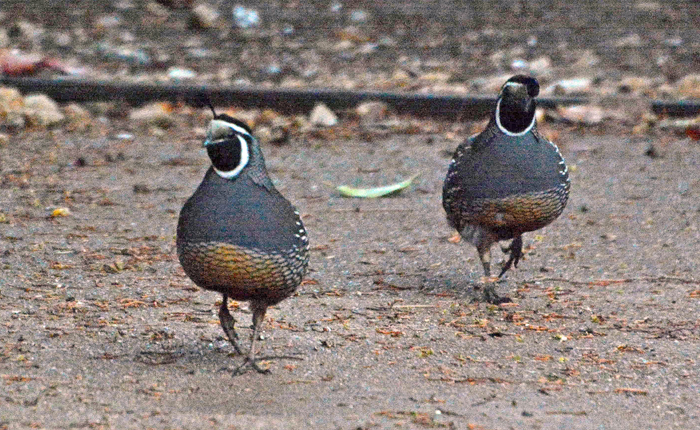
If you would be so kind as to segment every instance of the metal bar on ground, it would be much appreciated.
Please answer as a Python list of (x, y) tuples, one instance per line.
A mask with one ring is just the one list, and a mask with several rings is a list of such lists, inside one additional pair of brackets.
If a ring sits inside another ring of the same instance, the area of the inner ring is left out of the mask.
[[(182, 84), (155, 84), (80, 80), (69, 78), (50, 79), (1, 77), (0, 85), (15, 87), (22, 93), (43, 93), (60, 103), (108, 101), (120, 100), (134, 106), (156, 101), (183, 102), (192, 105), (200, 105), (207, 96), (214, 105), (247, 108), (270, 108), (285, 114), (307, 114), (318, 103), (322, 102), (335, 111), (349, 110), (366, 101), (382, 101), (391, 106), (396, 113), (427, 117), (437, 117), (447, 119), (478, 119), (488, 116), (494, 107), (495, 97), (423, 94), (376, 91), (359, 91), (328, 89), (300, 89), (245, 87), (230, 87)], [(587, 104), (589, 99), (577, 97), (538, 98), (539, 105), (548, 108), (565, 105)]]

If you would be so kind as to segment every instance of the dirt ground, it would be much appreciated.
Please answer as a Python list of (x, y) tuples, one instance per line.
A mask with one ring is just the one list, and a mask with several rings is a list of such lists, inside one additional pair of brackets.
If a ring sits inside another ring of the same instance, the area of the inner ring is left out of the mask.
[[(455, 140), (423, 135), (399, 135), (376, 141), (304, 139), (283, 147), (264, 147), (268, 166), (281, 191), (299, 206), (312, 243), (310, 271), (298, 294), (269, 311), (261, 344), (263, 356), (297, 355), (304, 360), (269, 359), (272, 374), (231, 377), (231, 369), (241, 362), (224, 339), (216, 316), (218, 295), (198, 290), (185, 276), (175, 258), (174, 237), (178, 210), (202, 178), (208, 162), (198, 137), (190, 132), (158, 138), (139, 135), (133, 140), (81, 138), (61, 133), (16, 135), (0, 149), (3, 162), (0, 303), (0, 405), (0, 428), (429, 428), (488, 429), (695, 428), (700, 426), (698, 245), (700, 145), (687, 139), (668, 138), (655, 142), (656, 158), (647, 156), (649, 141), (596, 134), (590, 130), (560, 129), (559, 141), (572, 173), (571, 201), (561, 218), (543, 230), (526, 235), (527, 258), (497, 288), (514, 301), (499, 307), (474, 300), (481, 270), (472, 246), (452, 243), (440, 201), (442, 182)], [(392, 198), (361, 200), (339, 197), (330, 184), (382, 184), (420, 172), (415, 186)], [(250, 316), (244, 303), (235, 313), (246, 341), (250, 332)], [(61, 206), (70, 209), (68, 216), (50, 216)]]
[[(663, 131), (631, 138), (630, 126), (580, 127), (546, 124), (569, 164), (572, 181), (571, 199), (562, 217), (543, 230), (525, 235), (526, 257), (497, 287), (513, 301), (497, 307), (478, 300), (481, 270), (475, 250), (466, 243), (453, 244), (441, 205), (441, 189), (450, 156), (470, 129), (444, 124), (412, 134), (366, 134), (344, 121), (342, 133), (295, 135), (286, 146), (263, 146), (269, 169), (280, 190), (300, 209), (311, 241), (310, 270), (298, 294), (269, 310), (260, 347), (272, 374), (230, 375), (243, 358), (233, 354), (217, 320), (218, 295), (197, 289), (178, 266), (174, 236), (179, 209), (200, 181), (209, 163), (201, 143), (205, 113), (158, 136), (126, 122), (127, 114), (95, 119), (96, 129), (82, 133), (3, 130), (0, 153), (0, 428), (295, 429), (448, 428), (461, 429), (700, 429), (700, 175), (700, 144)], [(277, 85), (289, 78), (314, 87), (343, 81), (365, 89), (401, 68), (413, 80), (439, 72), (450, 72), (449, 84), (470, 88), (476, 78), (509, 73), (512, 59), (548, 56), (553, 62), (542, 83), (579, 75), (578, 61), (596, 55), (590, 76), (615, 82), (630, 74), (672, 83), (697, 69), (699, 8), (691, 2), (600, 2), (500, 2), (488, 7), (485, 2), (344, 2), (339, 16), (324, 2), (288, 2), (263, 17), (264, 29), (241, 35), (214, 30), (193, 34), (184, 8), (164, 13), (149, 2), (78, 2), (70, 9), (45, 1), (12, 1), (0, 14), (2, 27), (23, 19), (33, 24), (9, 31), (9, 47), (65, 58), (71, 65), (92, 67), (97, 76), (155, 76), (174, 66), (192, 69), (204, 83), (239, 78), (251, 84)], [(370, 200), (341, 198), (335, 185), (383, 185), (416, 175), (415, 184), (395, 197)], [(155, 63), (125, 65), (123, 53), (143, 44)], [(233, 310), (246, 347), (251, 329), (246, 303)], [(353, 9), (369, 11), (369, 22), (348, 22)], [(274, 36), (289, 22), (294, 30), (283, 38)], [(162, 19), (153, 21), (144, 10), (160, 12)], [(234, 3), (211, 2), (227, 12)]]

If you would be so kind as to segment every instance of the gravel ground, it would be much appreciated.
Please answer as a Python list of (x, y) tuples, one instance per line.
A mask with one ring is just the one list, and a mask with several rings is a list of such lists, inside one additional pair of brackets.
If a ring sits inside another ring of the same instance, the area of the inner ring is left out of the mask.
[[(453, 148), (481, 124), (450, 124), (399, 117), (402, 127), (369, 130), (344, 113), (339, 126), (313, 131), (295, 131), (284, 145), (263, 144), (269, 170), (279, 188), (301, 211), (312, 245), (310, 271), (298, 294), (269, 310), (260, 347), (273, 374), (230, 376), (243, 358), (233, 354), (218, 324), (218, 295), (197, 289), (184, 274), (175, 257), (174, 234), (179, 209), (200, 181), (209, 163), (200, 141), (209, 114), (177, 106), (166, 128), (129, 122), (129, 108), (118, 104), (89, 107), (91, 126), (42, 131), (28, 119), (28, 128), (2, 126), (0, 150), (0, 428), (252, 428), (659, 429), (700, 427), (700, 333), (699, 308), (700, 146), (694, 140), (658, 129), (632, 135), (633, 122), (609, 121), (594, 128), (546, 121), (542, 130), (559, 144), (572, 176), (571, 200), (562, 217), (543, 230), (525, 235), (526, 257), (497, 287), (514, 301), (497, 307), (479, 301), (481, 266), (472, 246), (452, 242), (440, 200), (442, 183)], [(338, 12), (327, 3), (290, 2), (266, 9), (254, 1), (245, 4), (261, 11), (262, 27), (250, 30), (231, 30), (231, 2), (211, 2), (222, 18), (210, 29), (191, 29), (188, 2), (78, 2), (68, 10), (49, 1), (5, 2), (0, 14), (1, 46), (58, 58), (84, 77), (167, 81), (170, 67), (192, 69), (202, 83), (341, 87), (489, 93), (491, 78), (514, 72), (513, 60), (549, 57), (551, 64), (540, 78), (544, 85), (584, 74), (593, 78), (594, 90), (603, 93), (630, 75), (652, 80), (640, 97), (659, 97), (695, 68), (700, 34), (694, 27), (700, 9), (693, 2), (586, 2), (584, 7), (558, 2), (500, 2), (485, 9), (479, 1), (458, 7), (449, 2), (342, 3)], [(420, 174), (413, 185), (395, 197), (371, 200), (341, 198), (335, 185), (382, 185)], [(246, 304), (234, 305), (244, 339), (248, 340), (250, 317)], [(143, 46), (150, 62), (138, 63), (123, 54)], [(642, 117), (644, 108), (617, 103), (613, 108)]]
[[(518, 1), (354, 1), (259, 2), (165, 0), (159, 1), (72, 1), (70, 7), (47, 0), (4, 1), (0, 14), (0, 48), (14, 49), (20, 54), (52, 59), (75, 77), (148, 82), (190, 80), (198, 84), (242, 85), (403, 90), (431, 92), (492, 94), (504, 80), (503, 76), (518, 71), (534, 74), (547, 86), (572, 77), (591, 81), (570, 91), (605, 95), (627, 93), (659, 98), (700, 97), (696, 89), (677, 87), (685, 76), (698, 73), (700, 7), (694, 1), (680, 0), (657, 2), (600, 1), (564, 2), (560, 0)], [(232, 14), (236, 4), (258, 13), (259, 24), (245, 29)], [(192, 17), (216, 15), (205, 20)]]

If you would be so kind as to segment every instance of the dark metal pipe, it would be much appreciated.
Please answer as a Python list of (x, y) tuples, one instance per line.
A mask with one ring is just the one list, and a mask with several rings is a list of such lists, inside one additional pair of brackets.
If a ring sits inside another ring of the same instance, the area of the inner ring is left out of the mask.
[[(371, 91), (356, 91), (329, 89), (276, 89), (176, 84), (155, 84), (110, 82), (68, 79), (49, 79), (1, 77), (0, 84), (16, 88), (23, 93), (43, 93), (60, 103), (74, 102), (121, 101), (137, 106), (154, 101), (182, 102), (199, 107), (207, 96), (214, 105), (247, 108), (270, 108), (285, 114), (308, 114), (316, 103), (322, 102), (335, 111), (351, 109), (365, 101), (382, 101), (390, 105), (399, 114), (407, 114), (422, 117), (438, 117), (446, 119), (478, 119), (490, 115), (496, 98), (488, 96), (470, 96), (440, 95)], [(537, 100), (540, 106), (551, 108), (560, 105), (587, 104), (587, 98), (542, 98)]]
[(677, 116), (675, 117), (688, 116), (696, 116), (700, 114), (700, 100), (662, 101), (657, 100), (651, 103), (653, 113), (660, 115)]

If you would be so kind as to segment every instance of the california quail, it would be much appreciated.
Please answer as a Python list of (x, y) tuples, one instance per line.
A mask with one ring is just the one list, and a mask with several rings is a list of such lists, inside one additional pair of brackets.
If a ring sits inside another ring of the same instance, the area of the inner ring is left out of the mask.
[(215, 115), (210, 123), (204, 145), (212, 163), (200, 185), (181, 210), (177, 228), (177, 251), (180, 262), (185, 272), (195, 284), (202, 288), (219, 292), (224, 296), (218, 315), (223, 329), (237, 353), (241, 353), (234, 327), (235, 321), (227, 308), (228, 299), (249, 301), (253, 315), (253, 338), (246, 362), (237, 369), (236, 374), (247, 364), (259, 372), (266, 373), (255, 363), (255, 346), (267, 308), (291, 296), (300, 284), (307, 267), (309, 246), (307, 235), (298, 212), (275, 188), (267, 173), (263, 156), (258, 143), (245, 124), (225, 114)]
[(462, 236), (476, 247), (486, 276), (491, 277), (490, 248), (495, 242), (512, 239), (511, 245), (503, 250), (510, 254), (500, 273), (499, 278), (513, 265), (517, 267), (522, 254), (522, 233), (539, 229), (549, 224), (561, 214), (568, 200), (570, 185), (567, 166), (556, 145), (537, 133), (535, 115), (536, 104), (535, 99), (539, 92), (539, 85), (536, 79), (522, 75), (516, 75), (507, 80), (501, 89), (494, 112), (486, 129), (479, 134), (469, 138), (456, 149), (443, 186), (443, 206), (446, 212), (448, 221)]

